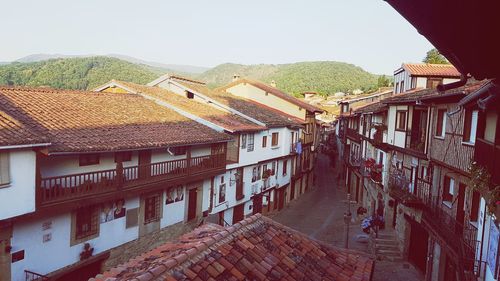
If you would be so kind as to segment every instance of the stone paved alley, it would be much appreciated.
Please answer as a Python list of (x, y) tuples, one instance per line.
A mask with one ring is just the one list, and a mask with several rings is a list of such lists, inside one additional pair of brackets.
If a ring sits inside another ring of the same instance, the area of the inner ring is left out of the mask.
[[(331, 244), (338, 247), (344, 247), (345, 228), (344, 224), (343, 215), (347, 208), (347, 191), (337, 183), (338, 168), (339, 164), (335, 165), (336, 169), (330, 168), (328, 157), (320, 154), (316, 168), (316, 189), (310, 190), (279, 213), (272, 215), (273, 219), (292, 228), (309, 235), (311, 237)], [(386, 281), (391, 280), (418, 281), (424, 279), (423, 275), (413, 267), (410, 263), (406, 262), (377, 261), (375, 267), (373, 281)], [(360, 225), (360, 221), (352, 221), (349, 233), (350, 235), (349, 248), (372, 254), (368, 243), (361, 243), (356, 241), (356, 235), (363, 234)], [(351, 204), (351, 211), (354, 217), (359, 205), (355, 204)]]

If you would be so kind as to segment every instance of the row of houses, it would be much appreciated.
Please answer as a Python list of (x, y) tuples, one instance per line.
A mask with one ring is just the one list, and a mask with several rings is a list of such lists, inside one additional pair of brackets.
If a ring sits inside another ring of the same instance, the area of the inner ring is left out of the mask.
[(477, 81), (460, 77), (460, 73), (449, 66), (422, 64), (404, 65), (394, 73), (394, 95), (376, 102), (360, 105), (344, 103), (337, 129), (346, 167), (345, 177), (347, 189), (354, 199), (368, 210), (368, 215), (384, 217), (385, 233), (393, 234), (397, 249), (404, 259), (411, 261), (426, 275), (426, 280), (498, 280), (498, 242), (499, 234), (497, 205), (499, 201), (500, 167), (498, 160), (500, 155), (499, 88), (496, 80)]
[(165, 75), (146, 85), (114, 80), (91, 91), (56, 90), (48, 88), (0, 87), (0, 280), (41, 280), (45, 278), (71, 280), (85, 280), (194, 228), (202, 222), (212, 222), (225, 226), (234, 224), (253, 214), (273, 212), (280, 209), (314, 186), (313, 172), (320, 129), (314, 116), (322, 110), (289, 96), (276, 88), (257, 81), (236, 78), (231, 84), (219, 89), (211, 90), (202, 82), (178, 76)]

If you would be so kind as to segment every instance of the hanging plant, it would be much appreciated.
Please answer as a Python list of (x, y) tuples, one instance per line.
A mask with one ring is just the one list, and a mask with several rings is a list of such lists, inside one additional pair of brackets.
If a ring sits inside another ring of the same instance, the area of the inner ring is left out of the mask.
[(482, 195), (486, 202), (487, 212), (491, 215), (496, 213), (497, 207), (500, 203), (500, 186), (490, 187), (491, 179), (491, 175), (486, 169), (486, 168), (480, 165), (476, 162), (472, 162), (469, 168), (470, 178), (469, 182), (469, 186)]

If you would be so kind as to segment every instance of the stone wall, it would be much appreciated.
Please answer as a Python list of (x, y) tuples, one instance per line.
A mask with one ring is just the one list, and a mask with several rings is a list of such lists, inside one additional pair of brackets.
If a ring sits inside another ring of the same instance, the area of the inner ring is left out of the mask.
[(169, 241), (173, 241), (178, 237), (196, 228), (201, 221), (201, 219), (195, 220), (188, 223), (181, 222), (148, 234), (140, 238), (117, 247), (110, 250), (110, 257), (102, 264), (102, 271), (110, 270), (109, 269), (126, 262), (130, 259), (155, 248)]

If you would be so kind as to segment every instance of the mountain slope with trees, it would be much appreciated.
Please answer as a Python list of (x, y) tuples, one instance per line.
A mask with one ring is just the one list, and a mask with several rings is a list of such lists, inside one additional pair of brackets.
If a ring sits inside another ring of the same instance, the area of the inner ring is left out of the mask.
[(263, 81), (269, 83), (274, 80), (279, 88), (291, 94), (298, 94), (305, 91), (314, 91), (324, 95), (332, 94), (339, 91), (348, 92), (357, 89), (367, 90), (377, 88), (378, 76), (365, 71), (361, 68), (354, 65), (340, 62), (326, 61), (319, 61), (317, 62), (302, 62), (290, 64), (271, 65), (267, 64), (251, 65), (231, 64), (229, 63), (220, 65), (201, 74), (197, 78), (208, 83), (211, 86), (220, 86), (230, 82), (234, 74), (249, 78)]
[(152, 81), (165, 71), (148, 66), (135, 64), (114, 58), (104, 57), (97, 57), (53, 59), (38, 62), (28, 63), (14, 63), (0, 66), (0, 84), (9, 85), (48, 86), (55, 88), (78, 89), (91, 89), (112, 79), (116, 79), (140, 83), (146, 83)]

